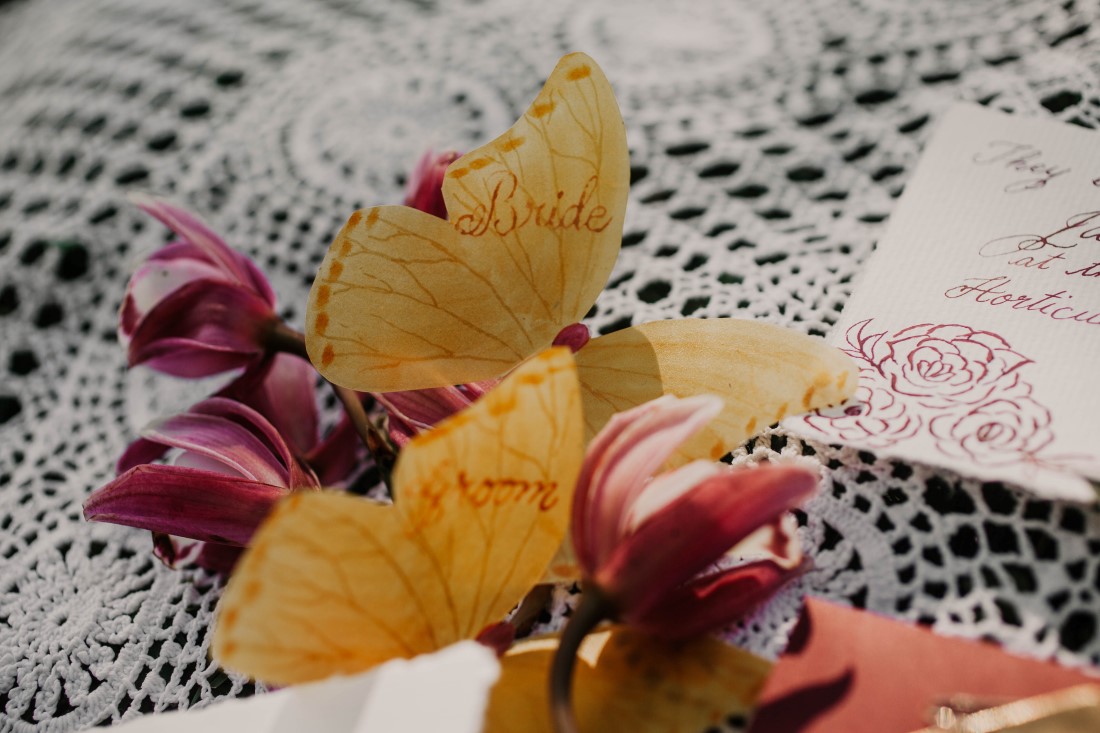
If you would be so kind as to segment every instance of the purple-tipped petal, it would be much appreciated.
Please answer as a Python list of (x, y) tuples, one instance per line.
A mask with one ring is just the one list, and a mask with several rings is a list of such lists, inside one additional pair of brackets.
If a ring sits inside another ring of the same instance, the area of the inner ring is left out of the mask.
[(179, 554), (177, 546), (172, 536), (157, 532), (152, 532), (153, 544), (153, 553), (165, 566), (174, 569), (176, 565)]
[(290, 478), (289, 488), (316, 487), (320, 486), (316, 477), (308, 468), (303, 466), (275, 427), (257, 411), (239, 402), (221, 397), (212, 397), (193, 406), (190, 412), (227, 420), (242, 426), (262, 442), (269, 452), (289, 474)]
[(119, 340), (125, 346), (146, 314), (169, 295), (183, 286), (195, 281), (230, 282), (222, 271), (208, 262), (196, 259), (178, 258), (163, 259), (151, 258), (136, 270), (129, 280), (119, 315)]
[(120, 475), (138, 465), (153, 463), (161, 458), (169, 450), (168, 446), (143, 438), (139, 438), (131, 443), (125, 450), (116, 463), (116, 475)]
[(314, 470), (321, 486), (331, 488), (342, 488), (347, 484), (364, 458), (363, 444), (350, 420), (344, 415), (330, 433), (305, 458), (306, 463)]
[(414, 208), (442, 219), (447, 219), (448, 214), (442, 192), (443, 178), (449, 165), (460, 157), (459, 153), (451, 151), (437, 155), (429, 150), (421, 157), (411, 174), (406, 189), (404, 205)]
[(764, 525), (774, 522), (784, 513), (810, 497), (816, 490), (818, 476), (802, 469), (767, 465), (755, 469), (729, 470), (704, 481), (645, 520), (619, 544), (607, 562), (602, 564), (595, 577), (596, 582), (630, 613), (645, 615), (670, 591), (688, 581), (724, 555), (726, 551)]
[(390, 439), (399, 451), (402, 449), (414, 438), (423, 431), (411, 425), (410, 425), (391, 413), (388, 417), (387, 424), (387, 433)]
[(654, 477), (643, 489), (629, 506), (620, 525), (621, 533), (626, 536), (651, 517), (663, 510), (670, 504), (692, 491), (702, 482), (715, 476), (728, 475), (730, 468), (724, 464), (699, 460)]
[(253, 481), (290, 488), (289, 470), (254, 433), (241, 425), (223, 418), (193, 413), (185, 413), (154, 423), (143, 430), (142, 435), (148, 440), (192, 452), (225, 466)]
[(148, 196), (136, 195), (131, 197), (135, 204), (160, 221), (180, 237), (198, 248), (228, 276), (240, 284), (246, 287), (273, 305), (274, 297), (266, 280), (255, 268), (244, 263), (241, 257), (226, 245), (224, 241), (196, 217), (188, 212), (165, 202)]
[(124, 525), (203, 541), (244, 546), (278, 500), (288, 493), (287, 489), (242, 478), (182, 467), (145, 465), (136, 467), (91, 494), (84, 505), (84, 519)]
[(658, 398), (627, 411), (614, 415), (603, 429), (595, 435), (589, 445), (576, 483), (571, 520), (571, 535), (574, 552), (581, 568), (591, 574), (597, 566), (596, 541), (597, 526), (600, 519), (592, 505), (596, 490), (593, 481), (593, 476), (610, 449), (630, 427), (633, 421), (659, 408), (653, 404), (664, 398)]
[(209, 571), (226, 575), (230, 574), (243, 553), (244, 549), (236, 546), (209, 542), (202, 544), (195, 561), (197, 565)]
[(442, 387), (425, 389), (373, 394), (375, 398), (387, 411), (391, 415), (417, 431), (427, 430), (443, 420), (468, 407), (471, 403), (469, 397), (456, 387)]
[(309, 362), (290, 354), (281, 353), (274, 356), (259, 374), (246, 374), (226, 387), (220, 394), (225, 397), (238, 401), (254, 409), (269, 421), (297, 454), (304, 456), (314, 449), (318, 443), (319, 421), (314, 390), (317, 373)]
[(632, 625), (662, 638), (676, 640), (691, 638), (726, 626), (743, 617), (770, 597), (784, 585), (803, 573), (809, 565), (808, 561), (793, 569), (785, 568), (770, 560), (760, 560), (693, 580), (664, 594), (659, 604), (655, 604), (644, 613), (633, 614), (628, 611), (623, 620)]
[(574, 520), (581, 511), (581, 534), (574, 533), (575, 545), (581, 565), (590, 569), (603, 564), (621, 540), (628, 507), (643, 490), (649, 478), (672, 454), (681, 443), (706, 425), (722, 408), (721, 400), (708, 394), (685, 399), (662, 397), (615, 416), (606, 427), (610, 440), (601, 440), (602, 434), (595, 439), (589, 449), (577, 485)]
[(166, 297), (142, 318), (132, 336), (128, 351), (130, 366), (145, 363), (161, 371), (181, 377), (199, 377), (245, 366), (257, 360), (265, 351), (262, 338), (278, 319), (266, 303), (254, 294), (226, 283), (199, 281), (186, 284)]

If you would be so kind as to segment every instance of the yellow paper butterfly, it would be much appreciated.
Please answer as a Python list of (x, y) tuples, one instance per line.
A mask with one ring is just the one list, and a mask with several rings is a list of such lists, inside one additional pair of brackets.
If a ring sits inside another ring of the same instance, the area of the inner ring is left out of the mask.
[[(449, 221), (401, 206), (382, 206), (354, 213), (331, 246), (311, 291), (307, 316), (307, 344), (311, 359), (328, 380), (364, 392), (385, 392), (443, 386), (498, 377), (549, 345), (561, 329), (584, 318), (608, 279), (620, 248), (629, 180), (629, 163), (623, 122), (608, 81), (592, 59), (579, 53), (563, 57), (524, 116), (502, 136), (456, 160), (448, 169), (443, 186)], [(646, 324), (592, 340), (576, 354), (582, 384), (587, 437), (592, 437), (612, 414), (666, 393), (682, 397), (709, 392), (725, 398), (726, 410), (706, 431), (680, 450), (672, 462), (719, 457), (751, 435), (787, 415), (841, 402), (855, 391), (858, 373), (850, 359), (816, 339), (767, 324), (731, 319), (690, 319)]]
[(526, 114), (503, 136), (451, 163), (442, 186), (450, 221), (402, 206), (382, 206), (354, 213), (329, 249), (309, 298), (307, 343), (311, 358), (331, 381), (364, 391), (383, 392), (449, 385), (495, 378), (549, 345), (560, 329), (583, 318), (606, 283), (619, 251), (629, 179), (625, 129), (608, 82), (594, 61), (581, 53), (563, 58)]
[(474, 405), (406, 445), (394, 471), (394, 506), (386, 506), (338, 493), (296, 494), (280, 504), (259, 531), (239, 564), (223, 598), (212, 650), (220, 664), (281, 686), (364, 670), (384, 661), (434, 651), (462, 639), (473, 639), (486, 625), (500, 621), (539, 580), (565, 535), (575, 481), (583, 456), (580, 400), (575, 369), (567, 349), (557, 348), (530, 360)]

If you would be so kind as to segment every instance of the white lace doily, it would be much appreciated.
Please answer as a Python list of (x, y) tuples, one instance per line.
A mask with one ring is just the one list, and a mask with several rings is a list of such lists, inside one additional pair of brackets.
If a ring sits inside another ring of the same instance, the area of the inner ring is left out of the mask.
[[(111, 478), (114, 459), (147, 418), (198, 400), (208, 388), (126, 369), (115, 339), (116, 312), (129, 271), (166, 233), (126, 202), (129, 190), (151, 191), (193, 208), (270, 274), (287, 317), (299, 324), (312, 275), (336, 229), (358, 205), (399, 201), (404, 176), (426, 146), (468, 149), (510, 126), (562, 53), (584, 49), (600, 62), (617, 91), (628, 127), (633, 182), (621, 260), (589, 323), (599, 330), (678, 315), (754, 317), (823, 335), (833, 323), (940, 113), (958, 98), (1094, 128), (1100, 118), (1100, 7), (1096, 2), (848, 0), (565, 2), (275, 0), (175, 3), (160, 0), (13, 0), (0, 4), (0, 490), (0, 731), (67, 731), (247, 693), (254, 687), (219, 670), (208, 658), (211, 618), (220, 582), (199, 572), (172, 572), (153, 560), (148, 532), (83, 522), (80, 505), (91, 490)], [(827, 466), (825, 488), (805, 511), (805, 534), (817, 567), (733, 633), (734, 639), (770, 656), (780, 652), (803, 593), (815, 593), (968, 637), (992, 637), (1014, 651), (1073, 664), (1100, 663), (1100, 513), (1090, 508), (1030, 499), (1016, 488), (961, 480), (953, 474), (769, 434), (750, 444), (751, 460), (776, 451)]]

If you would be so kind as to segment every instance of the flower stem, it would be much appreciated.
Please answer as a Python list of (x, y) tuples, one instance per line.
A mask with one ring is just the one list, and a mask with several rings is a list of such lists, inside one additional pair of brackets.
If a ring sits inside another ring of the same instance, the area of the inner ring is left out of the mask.
[(281, 320), (275, 320), (263, 338), (263, 343), (269, 353), (276, 352), (289, 353), (310, 362), (310, 360), (306, 346), (304, 334), (293, 329)]
[(578, 650), (586, 635), (602, 621), (612, 616), (614, 607), (610, 599), (597, 586), (587, 586), (584, 591), (580, 602), (564, 628), (552, 665), (550, 675), (550, 699), (551, 715), (556, 733), (579, 733), (572, 705), (572, 679)]
[[(396, 461), (396, 453), (379, 429), (370, 420), (356, 391), (329, 382), (349, 419), (374, 461), (387, 488), (390, 489), (392, 469)], [(273, 324), (266, 336), (265, 343), (270, 352), (289, 353), (310, 362), (303, 334), (295, 330), (280, 320)]]
[(377, 428), (369, 419), (356, 391), (330, 383), (337, 397), (340, 401), (350, 421), (370, 453), (381, 475), (382, 480), (392, 496), (392, 470), (396, 461), (396, 454)]

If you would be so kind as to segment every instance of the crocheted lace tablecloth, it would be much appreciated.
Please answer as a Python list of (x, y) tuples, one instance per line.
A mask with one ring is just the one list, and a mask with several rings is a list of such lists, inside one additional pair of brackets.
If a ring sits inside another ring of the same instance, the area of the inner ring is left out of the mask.
[[(200, 571), (172, 572), (152, 558), (148, 532), (83, 522), (80, 506), (89, 492), (112, 477), (114, 460), (144, 422), (197, 401), (210, 387), (127, 369), (115, 336), (116, 314), (130, 269), (165, 240), (165, 232), (126, 201), (130, 190), (151, 191), (194, 209), (271, 275), (286, 317), (300, 326), (308, 285), (335, 231), (357, 206), (399, 201), (406, 173), (426, 147), (469, 149), (506, 129), (523, 110), (561, 54), (584, 49), (600, 62), (616, 89), (628, 129), (632, 185), (621, 259), (589, 322), (598, 332), (678, 315), (752, 317), (823, 335), (834, 322), (941, 113), (957, 99), (1094, 128), (1100, 118), (1100, 9), (1096, 2), (903, 0), (678, 0), (436, 3), (431, 0), (355, 3), (350, 0), (22, 1), (0, 3), (0, 592), (0, 731), (69, 731), (252, 692), (247, 681), (221, 671), (208, 657), (212, 617), (222, 582)], [(734, 640), (770, 657), (780, 653), (804, 594), (813, 593), (969, 638), (992, 638), (1017, 652), (1074, 665), (1100, 664), (1100, 513), (1089, 507), (1035, 500), (1016, 487), (965, 480), (947, 471), (877, 459), (873, 454), (801, 442), (774, 431), (740, 449), (738, 461), (780, 452), (828, 469), (824, 491), (806, 507), (802, 531), (816, 567), (730, 634)], [(568, 594), (559, 593), (549, 627), (558, 623)]]

